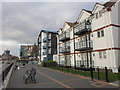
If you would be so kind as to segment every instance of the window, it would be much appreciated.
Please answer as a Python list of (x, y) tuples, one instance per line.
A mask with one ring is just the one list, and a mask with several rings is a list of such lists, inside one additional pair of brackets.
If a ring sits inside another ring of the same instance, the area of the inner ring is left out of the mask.
[(101, 51), (103, 52), (99, 52), (99, 57), (100, 59), (104, 59), (107, 58), (106, 51)]
[(98, 39), (100, 36), (100, 32), (97, 32)]
[(91, 34), (91, 37), (93, 37), (93, 34)]
[(101, 37), (105, 36), (104, 35), (104, 30), (101, 30)]
[(102, 52), (99, 52), (99, 58), (102, 58)]
[(102, 15), (102, 11), (99, 12), (99, 17), (103, 16)]
[(103, 54), (103, 58), (107, 58), (106, 53), (106, 51), (104, 51)]
[(98, 13), (96, 13), (96, 20), (98, 17)]

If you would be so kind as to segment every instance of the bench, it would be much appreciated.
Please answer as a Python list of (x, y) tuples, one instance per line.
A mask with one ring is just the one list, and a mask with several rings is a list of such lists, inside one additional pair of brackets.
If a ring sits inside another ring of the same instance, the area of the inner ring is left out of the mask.
[(36, 69), (32, 68), (31, 70), (26, 71), (23, 77), (24, 81), (25, 79), (25, 84), (27, 84), (28, 79), (31, 79), (35, 84), (36, 82), (35, 77), (36, 73)]

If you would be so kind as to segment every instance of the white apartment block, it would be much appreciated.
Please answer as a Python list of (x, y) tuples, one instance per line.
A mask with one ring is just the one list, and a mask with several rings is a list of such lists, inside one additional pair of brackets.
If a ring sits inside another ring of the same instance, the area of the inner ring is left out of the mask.
[(39, 43), (37, 43), (38, 47), (38, 58), (39, 62), (42, 61), (54, 60), (53, 59), (53, 54), (56, 54), (57, 52), (57, 32), (50, 31), (46, 30), (41, 30), (39, 35), (38, 38), (37, 42)]
[(89, 68), (90, 66), (95, 67), (99, 66), (100, 67), (105, 67), (105, 66), (113, 70), (111, 71), (116, 72), (116, 69), (114, 68), (118, 68), (120, 65), (120, 42), (118, 42), (120, 36), (118, 36), (118, 33), (120, 33), (120, 25), (118, 22), (118, 18), (120, 18), (120, 15), (118, 15), (118, 6), (120, 3), (120, 2), (108, 2), (104, 4), (102, 4), (96, 3), (92, 11), (84, 10), (84, 9), (81, 11), (79, 16), (76, 22), (72, 23), (68, 22), (65, 22), (63, 28), (59, 29), (58, 32), (58, 38), (57, 42), (58, 46), (58, 58), (57, 63), (58, 61), (59, 65), (65, 66), (80, 67), (85, 67)]

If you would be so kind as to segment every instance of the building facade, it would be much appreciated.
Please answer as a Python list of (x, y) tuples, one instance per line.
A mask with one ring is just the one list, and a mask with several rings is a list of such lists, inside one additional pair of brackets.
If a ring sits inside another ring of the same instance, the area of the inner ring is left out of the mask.
[(111, 71), (116, 72), (116, 69), (114, 68), (118, 68), (120, 66), (119, 61), (120, 55), (119, 57), (120, 51), (120, 44), (118, 41), (119, 37), (118, 33), (120, 33), (120, 25), (118, 22), (118, 18), (120, 18), (120, 15), (118, 15), (118, 6), (120, 3), (120, 2), (105, 2), (107, 3), (103, 4), (96, 3), (92, 11), (84, 10), (84, 9), (81, 11), (79, 16), (76, 22), (72, 23), (68, 22), (65, 22), (63, 28), (59, 29), (58, 32), (58, 37), (57, 41), (58, 47), (58, 51), (57, 56), (58, 54), (58, 58), (57, 63), (58, 61), (59, 65), (66, 66), (71, 66), (77, 68), (87, 67), (85, 68), (93, 67), (105, 67), (105, 66), (113, 70)]
[(38, 42), (38, 60), (40, 61), (44, 61), (53, 60), (53, 54), (57, 54), (57, 32), (49, 31), (45, 30), (41, 30), (40, 34), (39, 34), (37, 42)]
[(27, 60), (32, 58), (33, 56), (32, 55), (33, 45), (21, 45), (20, 50), (20, 56), (21, 60)]

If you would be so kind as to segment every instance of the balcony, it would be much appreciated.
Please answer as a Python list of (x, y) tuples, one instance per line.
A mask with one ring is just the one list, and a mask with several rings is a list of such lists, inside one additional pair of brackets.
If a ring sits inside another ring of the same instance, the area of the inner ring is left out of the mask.
[[(43, 53), (43, 55), (46, 55), (47, 54), (46, 51), (47, 53), (46, 49)], [(48, 52), (49, 56), (51, 53), (51, 49), (49, 49)]]
[[(46, 49), (47, 47), (46, 43), (44, 46), (43, 44), (43, 49)], [(51, 46), (51, 43), (48, 43), (48, 48), (52, 47)]]
[(85, 21), (81, 23), (74, 28), (74, 34), (77, 35), (82, 35), (86, 33), (91, 32), (91, 23), (89, 21)]
[(66, 46), (66, 49), (65, 47), (61, 47), (60, 49), (60, 53), (70, 53), (70, 46)]
[[(52, 39), (51, 38), (51, 34), (48, 35), (48, 40)], [(43, 42), (46, 42), (47, 40), (46, 36), (43, 40)]]
[(46, 55), (46, 52), (43, 52), (43, 55)]
[(75, 51), (84, 51), (93, 49), (93, 45), (92, 41), (87, 41), (87, 45), (86, 46), (86, 41), (82, 41), (80, 42), (76, 42), (75, 45)]
[(59, 36), (59, 41), (63, 41), (62, 42), (66, 41), (70, 39), (70, 33), (69, 32), (65, 32), (60, 35)]

